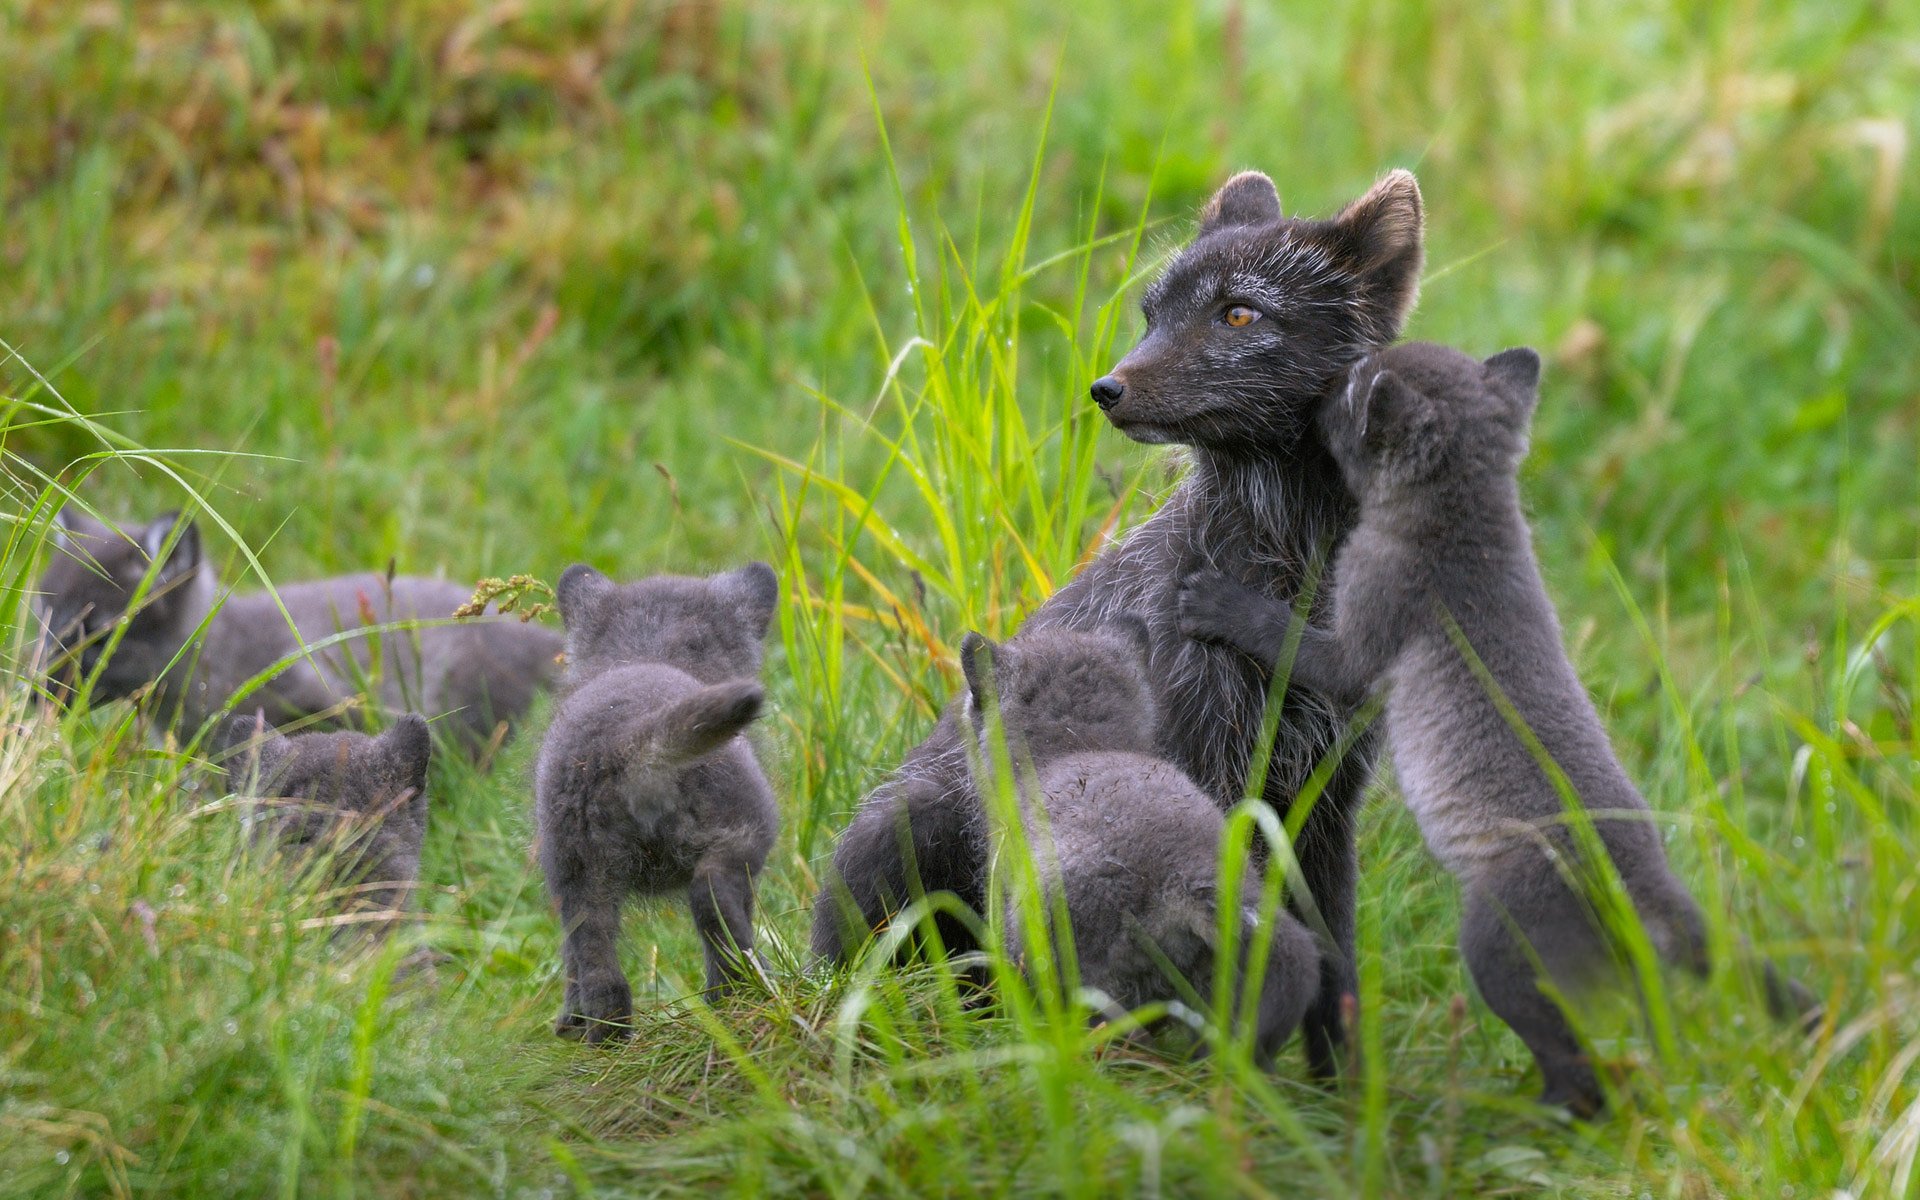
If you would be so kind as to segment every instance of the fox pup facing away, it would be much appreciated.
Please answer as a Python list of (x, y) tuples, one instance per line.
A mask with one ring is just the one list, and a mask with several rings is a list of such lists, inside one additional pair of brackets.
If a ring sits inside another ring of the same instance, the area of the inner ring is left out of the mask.
[[(1143, 623), (1130, 617), (1096, 633), (1045, 629), (998, 648), (974, 632), (962, 643), (961, 659), (969, 687), (967, 709), (982, 743), (976, 771), (994, 761), (985, 716), (997, 702), (1010, 761), (1015, 765), (1027, 845), (1033, 855), (1048, 913), (1063, 895), (1082, 983), (1106, 994), (1117, 1013), (1180, 997), (1182, 981), (1205, 1000), (1212, 988), (1218, 937), (1218, 876), (1224, 821), (1218, 805), (1175, 765), (1155, 754), (1158, 719), (1147, 667), (1151, 639)], [(1319, 950), (1311, 934), (1283, 907), (1274, 914), (1252, 1038), (1256, 1060), (1266, 1065), (1298, 1026), (1319, 985)], [(1262, 906), (1260, 869), (1250, 867), (1235, 905), (1243, 920), (1234, 1012), (1238, 1010)], [(1017, 954), (1026, 944), (1017, 894), (1007, 899), (1006, 933)]]
[(407, 908), (419, 876), (420, 856), (428, 819), (427, 772), (432, 748), (426, 720), (415, 714), (405, 714), (377, 737), (355, 732), (314, 732), (289, 736), (271, 729), (259, 715), (231, 718), (224, 741), (232, 748), (224, 761), (231, 791), (258, 800), (250, 817), (257, 838), (270, 839), (291, 854), (332, 852), (336, 883), (344, 889), (348, 909), (392, 916)]
[[(1284, 217), (1273, 182), (1255, 171), (1232, 177), (1205, 206), (1194, 241), (1172, 260), (1144, 296), (1145, 334), (1110, 374), (1092, 385), (1095, 400), (1118, 430), (1137, 441), (1191, 446), (1192, 470), (1153, 516), (1092, 562), (1034, 613), (1014, 642), (1043, 629), (1093, 629), (1121, 611), (1141, 615), (1152, 635), (1149, 675), (1161, 716), (1156, 749), (1224, 809), (1241, 799), (1255, 744), (1261, 739), (1268, 681), (1243, 655), (1181, 636), (1175, 608), (1180, 579), (1198, 566), (1220, 570), (1281, 603), (1294, 598), (1315, 563), (1352, 525), (1354, 506), (1332, 461), (1311, 433), (1312, 414), (1353, 363), (1394, 340), (1415, 298), (1422, 258), (1422, 202), (1412, 174), (1396, 170), (1329, 220)], [(815, 911), (813, 949), (830, 959), (846, 959), (873, 929), (921, 893), (949, 890), (977, 909), (985, 903), (987, 845), (982, 806), (969, 780), (964, 725), (950, 709), (932, 733), (872, 795), (841, 835)], [(1295, 842), (1302, 878), (1328, 928), (1320, 990), (1305, 1019), (1309, 1064), (1318, 1076), (1332, 1075), (1343, 1030), (1341, 998), (1354, 992), (1355, 819), (1368, 773), (1371, 745), (1365, 738), (1346, 757), (1304, 819)], [(1330, 698), (1295, 688), (1281, 712), (1263, 799), (1282, 814), (1339, 740), (1349, 717)], [(941, 922), (940, 934), (949, 948), (971, 945), (962, 922)]]
[(564, 1008), (555, 1032), (596, 1043), (626, 1033), (632, 993), (618, 960), (616, 941), (626, 898), (685, 890), (705, 952), (707, 986), (719, 989), (748, 973), (754, 881), (778, 832), (775, 799), (743, 731), (760, 714), (764, 694), (758, 678), (763, 641), (777, 605), (778, 581), (769, 566), (758, 563), (708, 579), (658, 576), (619, 586), (585, 564), (568, 568), (555, 588), (567, 636), (567, 674), (534, 770), (540, 859), (563, 925)]
[[(1332, 631), (1306, 625), (1291, 670), (1301, 685), (1351, 701), (1386, 688), (1385, 725), (1402, 789), (1430, 849), (1464, 886), (1461, 949), (1482, 997), (1527, 1043), (1543, 1072), (1545, 1102), (1590, 1115), (1603, 1105), (1601, 1088), (1561, 1007), (1541, 989), (1541, 974), (1566, 996), (1620, 977), (1620, 947), (1592, 909), (1581, 877), (1592, 877), (1561, 791), (1537, 756), (1544, 751), (1586, 813), (1661, 959), (1700, 974), (1708, 967), (1703, 919), (1687, 889), (1671, 872), (1647, 804), (1628, 778), (1570, 661), (1533, 552), (1515, 478), (1536, 403), (1540, 361), (1530, 349), (1510, 350), (1482, 362), (1442, 346), (1408, 343), (1356, 367), (1349, 391), (1324, 409), (1321, 429), (1360, 505), (1360, 520), (1333, 567)], [(1182, 590), (1182, 624), (1192, 635), (1238, 646), (1271, 669), (1284, 650), (1290, 611), (1224, 577), (1201, 575)]]
[[(500, 721), (516, 722), (556, 674), (560, 638), (551, 630), (503, 617), (351, 638), (298, 658), (299, 647), (368, 624), (445, 618), (468, 599), (467, 589), (443, 580), (361, 574), (280, 586), (285, 615), (268, 591), (227, 596), (215, 612), (220, 588), (195, 526), (172, 514), (124, 532), (69, 509), (59, 513), (52, 555), (35, 605), (42, 627), (48, 691), (62, 699), (99, 668), (92, 696), (97, 701), (125, 698), (151, 686), (163, 717), (193, 731), (225, 707), (246, 683), (293, 655), (291, 663), (243, 701), (274, 725), (338, 712), (372, 680), (384, 708), (440, 715), (462, 749), (479, 753)], [(108, 656), (109, 641), (120, 623), (125, 628)]]

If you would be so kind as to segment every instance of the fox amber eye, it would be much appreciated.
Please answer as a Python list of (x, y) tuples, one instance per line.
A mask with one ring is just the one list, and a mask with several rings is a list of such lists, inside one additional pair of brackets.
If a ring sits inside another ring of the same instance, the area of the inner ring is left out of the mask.
[(1261, 315), (1257, 310), (1245, 305), (1234, 305), (1227, 308), (1224, 314), (1224, 320), (1229, 326), (1237, 328), (1247, 326), (1259, 319)]

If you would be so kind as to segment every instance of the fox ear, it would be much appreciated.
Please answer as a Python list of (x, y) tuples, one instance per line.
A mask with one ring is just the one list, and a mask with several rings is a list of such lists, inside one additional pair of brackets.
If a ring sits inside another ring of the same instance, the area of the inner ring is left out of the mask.
[(1000, 648), (980, 633), (970, 630), (963, 639), (958, 652), (974, 709), (979, 712), (984, 712), (990, 696), (994, 694), (993, 667), (1000, 657)]
[(1279, 220), (1283, 214), (1276, 186), (1268, 176), (1258, 171), (1244, 171), (1232, 177), (1208, 201), (1201, 213), (1199, 233), (1203, 235), (1228, 227), (1267, 225)]
[(236, 792), (250, 784), (269, 785), (287, 755), (290, 743), (288, 737), (267, 723), (263, 711), (257, 709), (251, 712), (231, 714), (211, 735), (216, 756), (226, 773), (229, 790)]
[(771, 566), (764, 562), (755, 561), (723, 577), (727, 587), (736, 598), (748, 620), (753, 623), (761, 636), (765, 635), (777, 610), (779, 595), (778, 577)]
[(428, 723), (419, 713), (407, 713), (398, 718), (378, 739), (392, 762), (403, 786), (413, 790), (408, 805), (424, 822), (426, 812), (427, 776), (431, 755), (431, 738)]
[(1415, 175), (1401, 168), (1390, 172), (1334, 218), (1337, 258), (1366, 285), (1376, 316), (1385, 325), (1384, 345), (1396, 337), (1417, 296), (1424, 251), (1424, 207)]
[[(201, 545), (197, 527), (190, 521), (184, 521), (177, 510), (157, 518), (140, 531), (137, 540), (150, 562), (161, 563), (155, 586), (168, 583), (197, 569), (201, 561)], [(161, 556), (176, 527), (180, 530), (163, 562)]]
[(1125, 640), (1137, 656), (1139, 665), (1144, 671), (1150, 667), (1153, 641), (1150, 626), (1138, 612), (1126, 611), (1115, 615), (1109, 622), (1111, 629)]
[(555, 585), (555, 597), (564, 625), (571, 628), (593, 608), (612, 590), (613, 585), (607, 577), (587, 564), (576, 563), (565, 570)]
[(63, 506), (55, 512), (51, 525), (51, 532), (55, 549), (70, 554), (74, 548), (74, 534), (79, 531), (79, 522), (81, 518), (68, 506)]
[(1515, 422), (1523, 426), (1529, 422), (1538, 403), (1542, 364), (1540, 357), (1532, 348), (1520, 347), (1503, 351), (1488, 358), (1483, 364), (1491, 380), (1500, 385), (1498, 390), (1509, 403)]
[(1391, 370), (1382, 370), (1370, 382), (1365, 403), (1364, 444), (1373, 454), (1398, 462), (1412, 464), (1422, 462), (1436, 450), (1452, 425), (1452, 413), (1426, 393), (1410, 385)]

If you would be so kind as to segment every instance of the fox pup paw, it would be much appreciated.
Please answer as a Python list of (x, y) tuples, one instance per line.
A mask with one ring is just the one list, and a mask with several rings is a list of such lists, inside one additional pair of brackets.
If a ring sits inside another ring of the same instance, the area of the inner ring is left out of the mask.
[(1251, 636), (1271, 620), (1273, 601), (1223, 573), (1212, 570), (1199, 570), (1189, 574), (1181, 582), (1177, 602), (1179, 625), (1184, 635), (1197, 640), (1222, 643), (1244, 649), (1255, 639)]

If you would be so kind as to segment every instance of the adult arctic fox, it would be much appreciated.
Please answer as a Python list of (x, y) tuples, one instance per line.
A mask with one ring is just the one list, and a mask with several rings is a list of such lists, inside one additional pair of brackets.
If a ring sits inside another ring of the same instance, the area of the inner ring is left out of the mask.
[[(1292, 665), (1293, 681), (1351, 703), (1373, 690), (1386, 689), (1385, 725), (1402, 790), (1431, 851), (1464, 887), (1461, 950), (1485, 1002), (1523, 1038), (1543, 1071), (1545, 1101), (1588, 1115), (1600, 1109), (1604, 1094), (1560, 1005), (1541, 989), (1542, 975), (1569, 996), (1619, 976), (1619, 949), (1581, 882), (1595, 870), (1569, 817), (1569, 803), (1583, 809), (1661, 958), (1698, 973), (1708, 966), (1704, 922), (1694, 899), (1671, 871), (1647, 804), (1621, 768), (1596, 711), (1570, 662), (1533, 551), (1515, 480), (1538, 395), (1539, 359), (1530, 349), (1510, 350), (1482, 362), (1446, 347), (1415, 343), (1392, 348), (1356, 368), (1350, 390), (1322, 412), (1324, 435), (1360, 505), (1360, 519), (1333, 566), (1332, 630), (1306, 626)], [(1202, 572), (1182, 592), (1182, 623), (1192, 635), (1238, 646), (1270, 668), (1283, 651), (1291, 613), (1228, 577)], [(1550, 758), (1570, 796), (1543, 765)]]
[(299, 647), (364, 625), (447, 618), (470, 597), (468, 589), (445, 580), (363, 574), (281, 585), (278, 605), (267, 591), (231, 595), (213, 612), (220, 586), (195, 528), (172, 513), (124, 532), (69, 509), (59, 513), (51, 558), (36, 602), (50, 669), (47, 687), (60, 697), (94, 672), (120, 623), (126, 625), (100, 672), (92, 694), (96, 702), (124, 698), (150, 686), (161, 718), (195, 731), (251, 680), (289, 657), (290, 663), (242, 702), (275, 726), (338, 711), (371, 681), (381, 704), (391, 712), (416, 711), (435, 717), (470, 752), (483, 746), (500, 721), (516, 722), (556, 675), (561, 639), (550, 629), (501, 617), (346, 639), (302, 658)]
[[(1120, 1013), (1182, 998), (1182, 984), (1209, 1002), (1218, 950), (1219, 867), (1225, 821), (1216, 803), (1170, 762), (1154, 754), (1158, 716), (1147, 669), (1146, 626), (1128, 617), (1102, 631), (1036, 630), (1014, 645), (995, 647), (978, 634), (968, 634), (960, 652), (969, 687), (968, 713), (983, 742), (977, 769), (990, 770), (997, 756), (987, 715), (996, 704), (1018, 786), (1025, 834), (1049, 913), (1063, 897), (1082, 984), (1102, 991)], [(1319, 986), (1319, 951), (1311, 934), (1284, 907), (1262, 928), (1262, 871), (1249, 869), (1233, 905), (1242, 920), (1232, 1011), (1239, 1013), (1254, 945), (1264, 939), (1267, 951), (1254, 1012), (1253, 1053), (1264, 1065), (1291, 1036)], [(1026, 945), (1019, 896), (1009, 895), (1007, 933), (1017, 952)]]
[[(1310, 434), (1312, 413), (1355, 361), (1393, 341), (1415, 299), (1422, 254), (1422, 203), (1413, 175), (1396, 170), (1328, 221), (1284, 217), (1273, 182), (1255, 171), (1232, 177), (1205, 206), (1195, 240), (1171, 262), (1143, 297), (1146, 334), (1109, 375), (1093, 384), (1093, 397), (1117, 428), (1139, 442), (1188, 444), (1193, 468), (1157, 513), (1085, 569), (1028, 619), (1026, 630), (1096, 627), (1123, 610), (1145, 618), (1153, 641), (1150, 674), (1163, 718), (1157, 748), (1224, 808), (1239, 801), (1261, 726), (1269, 680), (1245, 656), (1186, 638), (1178, 629), (1174, 600), (1183, 574), (1211, 566), (1284, 603), (1294, 598), (1314, 562), (1346, 534), (1355, 510), (1333, 462)], [(981, 806), (968, 779), (963, 727), (951, 710), (855, 816), (838, 843), (814, 916), (813, 947), (822, 956), (842, 959), (875, 927), (921, 892), (950, 891), (977, 909), (984, 903), (986, 843)], [(1354, 819), (1368, 773), (1369, 747), (1354, 747), (1301, 826), (1296, 848), (1304, 881), (1329, 929), (1320, 990), (1305, 1020), (1309, 1063), (1320, 1076), (1332, 1073), (1341, 1032), (1341, 996), (1353, 992)], [(1263, 798), (1284, 814), (1312, 770), (1334, 748), (1349, 715), (1323, 697), (1289, 689)], [(941, 923), (948, 947), (969, 944), (960, 922)]]

